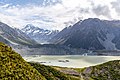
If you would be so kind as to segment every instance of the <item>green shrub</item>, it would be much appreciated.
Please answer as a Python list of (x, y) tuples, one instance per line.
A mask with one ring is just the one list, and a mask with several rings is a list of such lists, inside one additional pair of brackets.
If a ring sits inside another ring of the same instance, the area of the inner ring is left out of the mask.
[(11, 47), (9, 47), (2, 43), (0, 43), (0, 80), (2, 79), (3, 80), (45, 80), (45, 78), (35, 69), (20, 56), (21, 55), (13, 51)]

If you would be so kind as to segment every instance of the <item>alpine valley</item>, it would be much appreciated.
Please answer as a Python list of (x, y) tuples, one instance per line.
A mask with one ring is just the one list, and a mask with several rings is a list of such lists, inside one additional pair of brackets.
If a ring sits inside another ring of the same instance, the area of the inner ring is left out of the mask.
[[(15, 80), (46, 80), (119, 80), (120, 78), (120, 69), (119, 71), (120, 64), (119, 57), (111, 57), (110, 59), (110, 56), (106, 57), (105, 56), (101, 57), (90, 57), (77, 56), (80, 55), (111, 55), (120, 55), (119, 52), (120, 47), (119, 45), (120, 29), (119, 24), (120, 26), (120, 21), (112, 21), (102, 20), (95, 18), (89, 18), (78, 22), (72, 26), (66, 28), (59, 32), (60, 31), (54, 30), (56, 31), (45, 30), (34, 26), (29, 24), (24, 28), (20, 30), (20, 29), (13, 28), (4, 23), (0, 22), (0, 79)], [(40, 55), (72, 55), (72, 57), (66, 56), (59, 56), (58, 58), (54, 56), (52, 56), (52, 61), (50, 56), (46, 56), (46, 57)], [(79, 58), (84, 61), (81, 61), (86, 63), (82, 63), (81, 64), (78, 68), (74, 68), (79, 60)], [(73, 67), (68, 67), (67, 64), (71, 64), (75, 66)], [(56, 65), (64, 64), (65, 67)], [(43, 44), (42, 40), (48, 42)], [(85, 64), (87, 64), (90, 66), (86, 67), (85, 68)], [(58, 60), (57, 62), (54, 60)], [(43, 59), (44, 57), (44, 60), (40, 60)], [(49, 65), (52, 64), (52, 66)], [(36, 37), (39, 36), (38, 38)], [(38, 58), (39, 60), (36, 59)]]
[(65, 28), (61, 31), (55, 30), (46, 30), (35, 26), (31, 24), (26, 25), (25, 27), (21, 29), (13, 28), (1, 22), (0, 25), (0, 41), (5, 43), (13, 47), (17, 52), (21, 53), (21, 55), (32, 55), (32, 54), (36, 55), (40, 55), (44, 54), (45, 55), (78, 55), (83, 55), (87, 53), (87, 55), (120, 55), (119, 53), (120, 45), (120, 38), (119, 40), (120, 34), (120, 21), (118, 20), (110, 20), (112, 21), (105, 20), (101, 20), (97, 18), (87, 18), (89, 19), (81, 20), (73, 25)]
[(120, 80), (120, 0), (0, 0), (0, 80)]
[(120, 78), (120, 69), (119, 71), (120, 64), (120, 60), (116, 60), (107, 62), (103, 64), (98, 65), (84, 68), (68, 68), (64, 67), (50, 66), (45, 66), (45, 65), (33, 62), (26, 62), (19, 54), (12, 50), (12, 48), (0, 42), (0, 79), (2, 80), (6, 79), (7, 80), (119, 80)]

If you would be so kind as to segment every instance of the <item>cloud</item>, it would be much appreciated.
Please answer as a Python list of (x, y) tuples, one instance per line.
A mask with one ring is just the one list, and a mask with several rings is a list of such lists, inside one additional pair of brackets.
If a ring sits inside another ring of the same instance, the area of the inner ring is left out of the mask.
[(115, 0), (117, 1), (111, 2), (112, 8), (114, 8), (118, 15), (120, 16), (120, 0)]
[[(32, 24), (38, 26), (42, 28), (49, 29), (56, 29), (61, 30), (65, 27), (66, 27), (75, 23), (81, 19), (85, 19), (90, 17), (92, 18), (97, 17), (95, 18), (108, 19), (116, 19), (120, 18), (120, 17), (116, 15), (116, 9), (118, 12), (119, 7), (115, 6), (116, 5), (114, 0), (44, 0), (43, 4), (43, 6), (40, 5), (31, 4), (27, 4), (23, 6), (19, 5), (15, 5), (7, 4), (9, 3), (0, 6), (0, 21), (4, 22), (10, 25), (11, 26), (18, 27), (16, 28), (21, 28), (27, 24)], [(46, 3), (46, 6), (44, 6), (45, 5)], [(115, 8), (115, 12), (114, 10)], [(51, 3), (52, 2), (54, 3)]]
[[(21, 20), (19, 26), (20, 24), (20, 28), (21, 26), (21, 22), (25, 22), (23, 23), (22, 24), (25, 25), (29, 23), (39, 26), (43, 28), (56, 29), (62, 29), (67, 26), (64, 25), (64, 22), (66, 22), (70, 20), (72, 21), (73, 20), (79, 17), (78, 13), (80, 12), (77, 12), (77, 14), (75, 9), (68, 8), (64, 7), (65, 6), (61, 4), (57, 4), (53, 6), (42, 7), (38, 6), (34, 6), (33, 4), (33, 6), (19, 7), (20, 6), (16, 7), (13, 6), (6, 9), (5, 10), (6, 12), (10, 14), (12, 13), (14, 15), (10, 17), (12, 17), (17, 18), (15, 19)], [(12, 21), (7, 21), (10, 22)], [(12, 18), (11, 20), (13, 20)], [(19, 23), (18, 21), (17, 23)]]
[(105, 17), (111, 18), (111, 14), (109, 13), (111, 13), (109, 7), (105, 5), (103, 6), (99, 5), (95, 7), (93, 7), (92, 11), (98, 16), (102, 16), (100, 15), (105, 16), (107, 16)]

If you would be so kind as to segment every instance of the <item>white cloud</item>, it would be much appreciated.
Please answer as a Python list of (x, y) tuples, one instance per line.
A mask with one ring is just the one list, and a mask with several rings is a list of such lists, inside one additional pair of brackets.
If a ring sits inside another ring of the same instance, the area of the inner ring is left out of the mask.
[[(116, 0), (62, 0), (62, 3), (54, 4), (56, 5), (51, 5), (44, 7), (32, 5), (27, 5), (23, 7), (18, 5), (16, 6), (7, 7), (10, 5), (8, 4), (0, 7), (0, 9), (5, 9), (2, 11), (0, 10), (0, 20), (8, 24), (9, 25), (19, 28), (23, 27), (25, 25), (30, 23), (34, 25), (38, 26), (42, 28), (53, 29), (58, 29), (60, 30), (72, 23), (74, 23), (80, 19), (81, 18), (86, 19), (84, 18), (94, 17), (92, 18), (97, 17), (103, 19), (119, 19), (119, 18), (114, 9), (112, 8), (111, 3), (112, 2)], [(94, 7), (101, 6), (99, 5), (103, 6), (107, 6), (110, 12), (109, 13), (111, 17), (112, 18), (110, 18), (104, 14), (103, 16), (103, 12), (99, 13), (99, 15), (96, 15), (98, 14), (93, 12), (95, 11), (92, 11)]]

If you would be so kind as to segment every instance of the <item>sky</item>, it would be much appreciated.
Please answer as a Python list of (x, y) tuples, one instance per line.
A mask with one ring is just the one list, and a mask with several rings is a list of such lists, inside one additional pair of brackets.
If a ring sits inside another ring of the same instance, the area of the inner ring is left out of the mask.
[(46, 29), (55, 30), (61, 30), (64, 28), (69, 26), (70, 25), (74, 24), (80, 20), (83, 20), (89, 18), (98, 18), (108, 20), (119, 20), (120, 18), (120, 0), (0, 0), (0, 21), (5, 23), (11, 26), (12, 27), (20, 28), (20, 29), (24, 27), (28, 24), (32, 24), (38, 27)]

